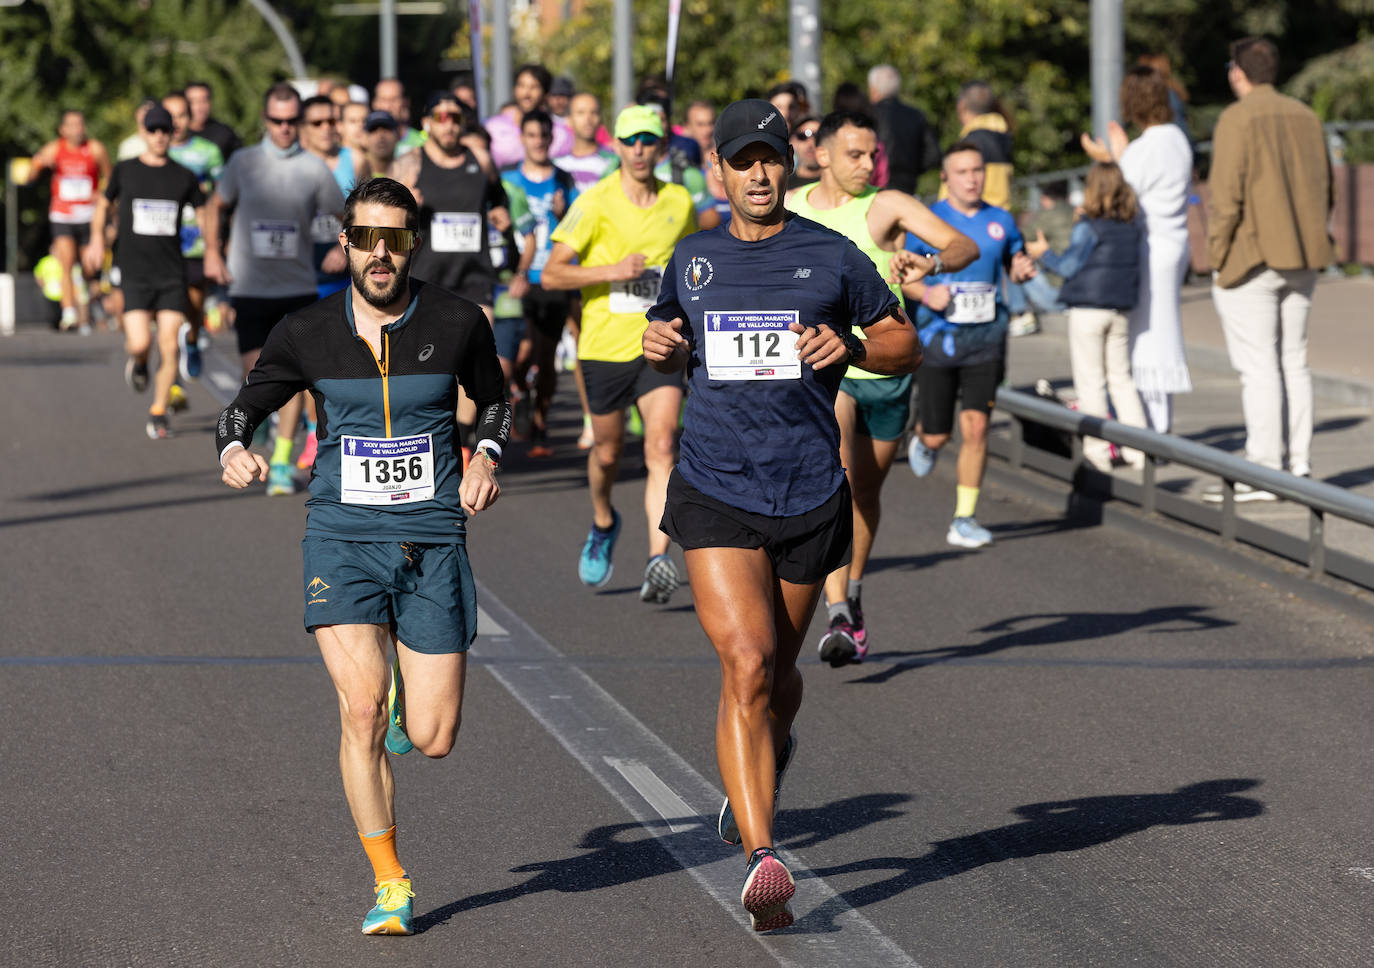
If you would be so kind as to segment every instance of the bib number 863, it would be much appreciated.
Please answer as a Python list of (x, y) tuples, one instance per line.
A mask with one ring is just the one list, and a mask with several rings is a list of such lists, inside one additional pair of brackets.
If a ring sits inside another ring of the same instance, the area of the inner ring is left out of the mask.
[(385, 484), (419, 480), (425, 471), (421, 456), (416, 455), (409, 458), (377, 459), (365, 460), (361, 462), (363, 479), (365, 483)]

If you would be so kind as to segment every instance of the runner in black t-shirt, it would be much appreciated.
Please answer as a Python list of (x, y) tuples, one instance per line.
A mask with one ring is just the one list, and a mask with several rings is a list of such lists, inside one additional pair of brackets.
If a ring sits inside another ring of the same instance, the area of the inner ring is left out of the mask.
[(162, 105), (152, 106), (143, 121), (147, 150), (136, 158), (117, 163), (103, 195), (98, 198), (92, 222), (91, 239), (82, 257), (89, 272), (99, 267), (104, 260), (104, 229), (111, 204), (118, 204), (118, 234), (115, 245), (115, 262), (119, 269), (124, 300), (123, 325), (128, 356), (125, 373), (130, 386), (139, 393), (147, 387), (152, 322), (157, 321), (160, 360), (146, 430), (151, 439), (165, 438), (169, 432), (166, 411), (171, 387), (178, 373), (179, 349), (177, 339), (187, 308), (187, 279), (180, 238), (182, 206), (194, 207), (199, 221), (206, 199), (193, 172), (168, 158), (172, 127), (172, 117)]
[[(910, 373), (921, 361), (918, 336), (872, 262), (848, 238), (783, 209), (792, 160), (786, 123), (767, 101), (745, 100), (726, 107), (716, 124), (713, 164), (731, 202), (729, 225), (689, 236), (678, 244), (664, 272), (658, 303), (650, 309), (643, 347), (645, 360), (664, 373), (687, 367), (689, 387), (679, 462), (669, 482), (662, 529), (683, 547), (697, 614), (721, 661), (722, 683), (716, 733), (717, 757), (727, 795), (718, 826), (723, 841), (743, 845), (749, 857), (742, 899), (757, 932), (785, 927), (794, 921), (787, 904), (794, 890), (793, 878), (773, 851), (772, 822), (778, 788), (797, 747), (790, 728), (802, 700), (802, 681), (795, 663), (826, 575), (849, 560), (852, 513), (842, 465), (834, 404), (847, 363), (885, 374)], [(893, 271), (905, 273), (921, 263), (899, 256)]]

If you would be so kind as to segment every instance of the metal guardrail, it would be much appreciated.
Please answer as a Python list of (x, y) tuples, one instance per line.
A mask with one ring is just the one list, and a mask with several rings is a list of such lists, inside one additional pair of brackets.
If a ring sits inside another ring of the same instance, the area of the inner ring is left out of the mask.
[[(1325, 548), (1325, 518), (1330, 515), (1374, 528), (1374, 499), (1352, 494), (1336, 486), (1274, 470), (1191, 440), (1078, 413), (1057, 402), (1003, 386), (997, 393), (996, 406), (1012, 418), (1012, 438), (990, 437), (990, 450), (1007, 460), (1013, 468), (1029, 467), (1071, 483), (1078, 492), (1091, 481), (1093, 490), (1137, 504), (1148, 514), (1160, 513), (1219, 534), (1224, 541), (1239, 541), (1307, 566), (1309, 577), (1332, 576), (1374, 591), (1374, 564), (1362, 558)], [(1093, 470), (1082, 463), (1082, 440), (1086, 434), (1222, 478), (1223, 500), (1218, 511), (1158, 488), (1155, 463), (1146, 460), (1140, 485)], [(1236, 515), (1235, 488), (1237, 482), (1265, 490), (1309, 509), (1307, 542)], [(1028, 422), (1072, 435), (1072, 455), (1068, 458), (1026, 446), (1023, 431)]]

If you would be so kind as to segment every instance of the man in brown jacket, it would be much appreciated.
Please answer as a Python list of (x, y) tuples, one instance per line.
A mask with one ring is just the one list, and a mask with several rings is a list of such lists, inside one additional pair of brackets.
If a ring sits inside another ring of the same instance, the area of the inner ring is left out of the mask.
[[(1318, 270), (1330, 264), (1334, 255), (1327, 227), (1331, 208), (1331, 174), (1322, 124), (1307, 106), (1274, 90), (1279, 55), (1274, 44), (1264, 39), (1249, 38), (1232, 43), (1227, 77), (1239, 101), (1222, 112), (1214, 132), (1208, 220), (1208, 252), (1214, 271), (1213, 300), (1221, 320), (1231, 362), (1241, 376), (1247, 459), (1272, 468), (1283, 468), (1283, 409), (1287, 404), (1288, 469), (1299, 476), (1309, 476), (1313, 415), (1311, 375), (1307, 362), (1307, 319)], [(1273, 493), (1236, 484), (1236, 501), (1275, 500)], [(1210, 500), (1221, 501), (1219, 485), (1203, 495)]]

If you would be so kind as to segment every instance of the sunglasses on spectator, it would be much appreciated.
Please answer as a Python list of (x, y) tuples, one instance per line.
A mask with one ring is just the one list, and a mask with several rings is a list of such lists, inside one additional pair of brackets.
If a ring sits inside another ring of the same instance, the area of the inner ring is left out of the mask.
[(661, 139), (659, 136), (646, 132), (641, 132), (630, 136), (617, 139), (626, 146), (632, 146), (638, 143), (650, 147), (657, 145)]
[(336, 124), (336, 119), (331, 117), (329, 118), (321, 118), (309, 120), (306, 123), (313, 127), (318, 127), (328, 125), (332, 126)]
[(461, 112), (452, 111), (433, 111), (430, 118), (437, 123), (443, 123), (452, 121), (461, 123), (462, 117)]
[(389, 252), (410, 252), (415, 246), (418, 234), (413, 230), (402, 228), (367, 226), (354, 226), (345, 230), (346, 239), (351, 247), (369, 251), (374, 249), (379, 241), (384, 243)]
[(283, 118), (279, 118), (265, 115), (264, 120), (270, 124), (284, 126), (298, 126), (300, 122), (300, 115)]
[(806, 141), (814, 137), (817, 132), (818, 128), (808, 128), (799, 130), (796, 135), (799, 140)]

